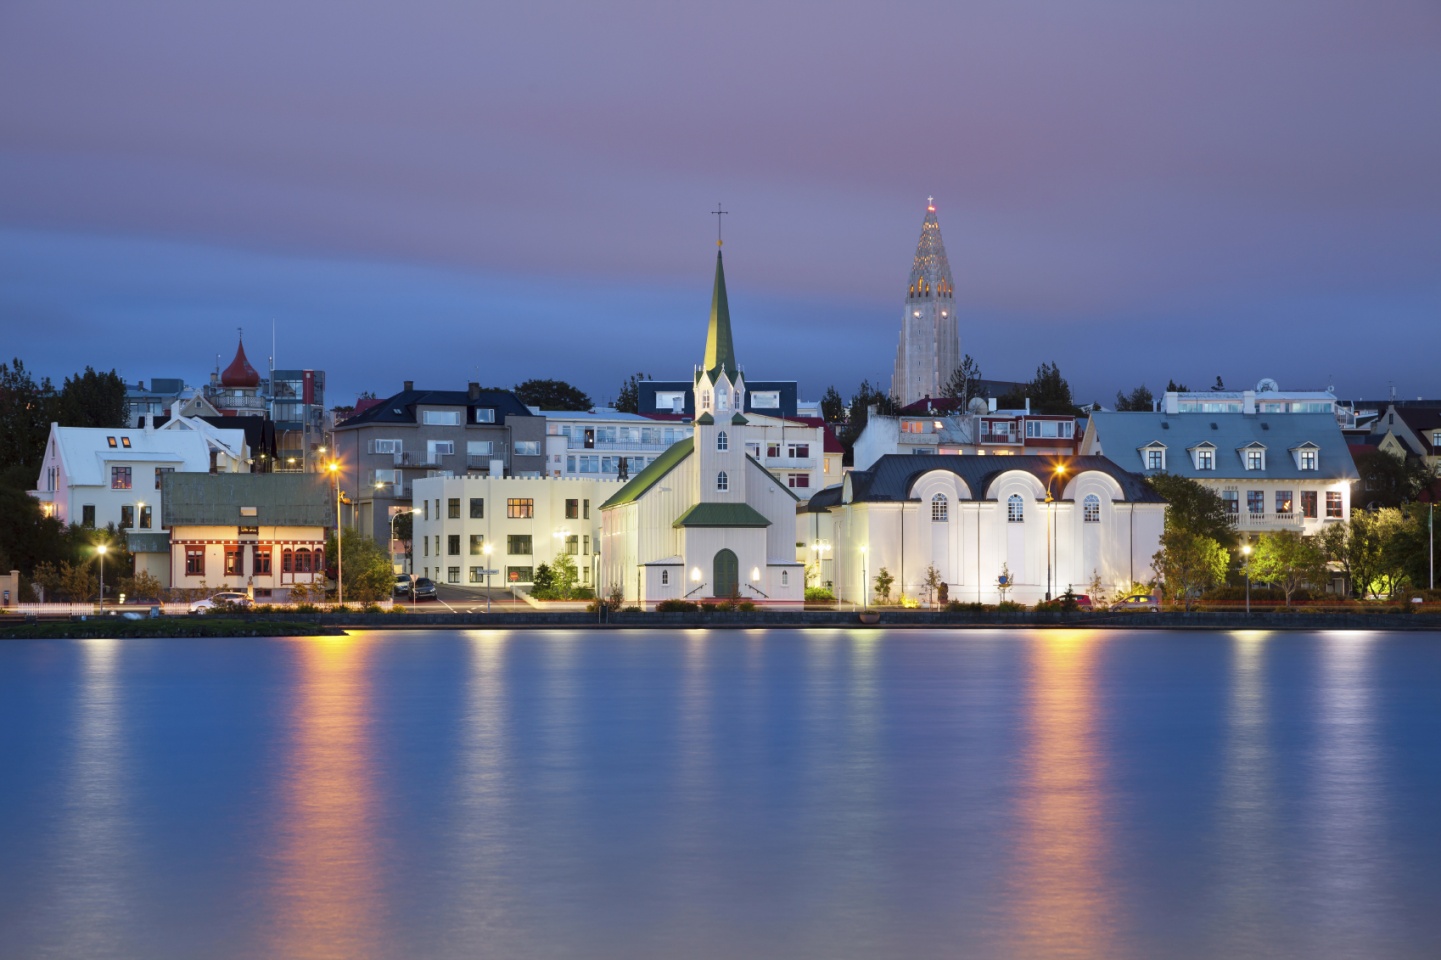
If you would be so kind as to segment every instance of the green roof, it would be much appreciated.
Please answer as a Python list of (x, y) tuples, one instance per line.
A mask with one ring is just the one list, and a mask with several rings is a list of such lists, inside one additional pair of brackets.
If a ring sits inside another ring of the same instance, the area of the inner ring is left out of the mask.
[(672, 527), (766, 527), (770, 525), (770, 521), (748, 504), (741, 502), (736, 503), (704, 503), (696, 504), (675, 520)]
[(321, 473), (250, 473), (220, 474), (173, 472), (162, 477), (162, 525), (167, 528), (184, 525), (332, 526), (335, 520), (335, 500), (330, 478)]
[(707, 412), (703, 412), (696, 419), (695, 423), (699, 425), (713, 425), (715, 421), (711, 414)]
[(706, 371), (714, 380), (718, 370), (723, 369), (734, 383), (738, 372), (735, 358), (721, 253), (718, 251), (713, 297), (708, 328), (704, 365)]
[(674, 444), (637, 474), (601, 505), (602, 510), (636, 501), (684, 460), (694, 450), (694, 440), (687, 438)]
[(748, 420), (739, 412), (736, 412), (731, 419), (732, 425), (744, 425), (748, 424)]

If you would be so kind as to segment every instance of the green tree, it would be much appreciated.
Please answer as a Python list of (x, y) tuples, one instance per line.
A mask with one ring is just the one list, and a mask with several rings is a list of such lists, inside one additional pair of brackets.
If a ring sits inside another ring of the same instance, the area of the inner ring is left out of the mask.
[(619, 412), (639, 414), (639, 385), (641, 381), (648, 381), (652, 379), (650, 375), (643, 372), (638, 372), (630, 376), (622, 385), (614, 402), (614, 409)]
[(889, 603), (891, 591), (894, 584), (894, 578), (885, 567), (881, 567), (874, 579), (874, 590), (882, 603)]
[(1235, 548), (1236, 536), (1226, 504), (1219, 495), (1192, 479), (1160, 472), (1145, 479), (1152, 489), (1167, 501), (1166, 527), (1214, 540), (1228, 550)]
[(1188, 611), (1195, 597), (1223, 580), (1229, 563), (1229, 556), (1225, 548), (1213, 538), (1192, 533), (1178, 527), (1172, 527), (1169, 523), (1161, 538), (1161, 549), (1153, 556), (1152, 567), (1171, 602), (1182, 601)]
[[(373, 539), (352, 528), (345, 528), (341, 540), (343, 554), (339, 559), (343, 574), (343, 598), (349, 603), (365, 603), (376, 602), (391, 596), (395, 580), (393, 566), (387, 551)], [(328, 572), (332, 577), (336, 566), (335, 539), (333, 531), (327, 538), (325, 547)]]
[(583, 412), (592, 409), (593, 405), (589, 396), (567, 382), (550, 379), (530, 379), (514, 387), (514, 392), (519, 399), (528, 406), (538, 407), (542, 410), (575, 411)]
[(1327, 578), (1326, 558), (1320, 543), (1295, 531), (1277, 531), (1260, 534), (1249, 561), (1250, 576), (1254, 580), (1281, 588), (1289, 608), (1294, 593), (1303, 587), (1324, 585)]
[(554, 591), (556, 584), (553, 570), (550, 565), (542, 563), (533, 571), (532, 582), (532, 596), (538, 596), (547, 595)]
[(1389, 595), (1399, 588), (1408, 577), (1408, 546), (1414, 538), (1415, 519), (1399, 508), (1384, 508), (1373, 511), (1354, 510), (1348, 522), (1328, 524), (1320, 536), (1320, 544), (1327, 559), (1337, 564), (1348, 578), (1353, 594), (1359, 597)]
[(55, 394), (53, 386), (47, 378), (37, 383), (19, 358), (8, 365), (0, 362), (0, 466), (7, 468), (14, 467), (19, 474), (27, 478), (23, 483), (32, 485), (39, 471), (48, 434)]
[(41, 562), (57, 563), (68, 556), (63, 526), (59, 521), (44, 514), (38, 501), (26, 493), (24, 486), (0, 481), (0, 570), (18, 569), (28, 577)]
[(1353, 459), (1361, 479), (1361, 485), (1366, 504), (1384, 507), (1398, 507), (1416, 499), (1427, 485), (1434, 481), (1435, 477), (1424, 460), (1418, 457), (1403, 457), (1379, 450), (1354, 455)]
[(1000, 398), (998, 405), (1010, 409), (1022, 408), (1028, 398), (1032, 413), (1051, 414), (1077, 414), (1077, 409), (1068, 382), (1061, 376), (1057, 363), (1042, 363), (1037, 369), (1035, 377), (1017, 391), (1013, 391)]
[(827, 388), (820, 405), (822, 417), (827, 423), (837, 424), (843, 421), (846, 413), (846, 403), (835, 387), (832, 385)]
[(552, 578), (555, 591), (561, 599), (570, 599), (572, 595), (579, 578), (578, 570), (574, 557), (566, 553), (562, 553), (554, 559), (552, 566)]
[(63, 426), (106, 428), (121, 428), (129, 425), (129, 411), (124, 380), (113, 370), (100, 374), (88, 365), (83, 372), (66, 378), (54, 405), (52, 419)]
[(893, 398), (876, 387), (871, 385), (867, 379), (863, 381), (849, 402), (846, 426), (837, 435), (844, 446), (849, 449), (864, 430), (868, 420), (870, 409), (873, 405), (879, 415), (894, 415), (897, 405)]
[(946, 586), (940, 572), (931, 564), (927, 569), (922, 584), (926, 591), (928, 605), (934, 604), (937, 594)]
[(1116, 411), (1128, 411), (1149, 412), (1153, 410), (1155, 397), (1143, 383), (1128, 394), (1118, 391), (1116, 398)]
[(1173, 380), (1168, 380), (1166, 392), (1175, 392), (1182, 393), (1189, 392), (1189, 389), (1186, 385), (1178, 383)]
[(943, 396), (960, 400), (963, 404), (977, 395), (977, 388), (983, 376), (978, 362), (967, 353), (942, 389)]

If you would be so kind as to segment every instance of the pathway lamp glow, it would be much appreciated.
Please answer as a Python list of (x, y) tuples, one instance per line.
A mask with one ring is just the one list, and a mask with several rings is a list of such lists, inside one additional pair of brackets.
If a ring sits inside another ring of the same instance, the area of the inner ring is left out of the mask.
[(492, 545), (487, 541), (482, 547), (482, 552), (485, 558), (485, 586), (487, 601), (486, 612), (488, 615), (491, 611), (491, 594), (489, 586), (489, 579), (491, 572), (490, 564), (493, 551)]
[(1056, 535), (1053, 522), (1054, 500), (1051, 487), (1055, 479), (1064, 475), (1066, 470), (1065, 464), (1057, 464), (1047, 482), (1045, 502), (1048, 506), (1047, 515), (1047, 587), (1045, 597), (1047, 601), (1052, 600), (1052, 582), (1053, 548), (1058, 558), (1058, 550), (1055, 546), (1054, 540)]
[(343, 558), (341, 516), (341, 506), (342, 494), (338, 485), (340, 464), (337, 460), (331, 460), (327, 468), (335, 482), (336, 502), (336, 546), (337, 568), (337, 606), (343, 605), (343, 597), (342, 566)]
[(1250, 599), (1250, 556), (1253, 548), (1248, 544), (1242, 546), (1241, 551), (1245, 559), (1243, 565), (1246, 578), (1246, 614), (1249, 616), (1251, 612)]
[(103, 617), (104, 609), (104, 559), (108, 549), (107, 544), (101, 543), (96, 546), (96, 550), (99, 561), (99, 582), (100, 586), (99, 607), (99, 612)]

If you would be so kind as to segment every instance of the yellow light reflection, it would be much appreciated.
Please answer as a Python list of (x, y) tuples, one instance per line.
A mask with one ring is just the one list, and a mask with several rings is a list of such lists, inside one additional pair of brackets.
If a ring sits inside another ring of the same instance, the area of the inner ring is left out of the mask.
[(1027, 743), (1020, 794), (1023, 798), (1017, 855), (1015, 955), (1031, 958), (1070, 956), (1113, 956), (1114, 907), (1103, 867), (1109, 850), (1101, 791), (1103, 776), (1095, 691), (1094, 667), (1099, 634), (1081, 631), (1052, 631), (1037, 635), (1033, 644), (1026, 726)]
[(369, 698), (365, 668), (367, 645), (350, 638), (314, 638), (299, 644), (300, 677), (291, 724), (291, 753), (283, 775), (283, 835), (277, 857), (279, 872), (274, 891), (277, 901), (274, 956), (297, 958), (328, 957), (364, 958), (379, 953), (380, 881), (375, 836), (377, 831), (369, 723), (365, 708)]

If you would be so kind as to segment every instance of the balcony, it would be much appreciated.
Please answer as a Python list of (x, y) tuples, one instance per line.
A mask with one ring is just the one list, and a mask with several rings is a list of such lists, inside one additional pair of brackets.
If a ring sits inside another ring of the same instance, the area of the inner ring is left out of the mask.
[(1006, 433), (992, 433), (982, 432), (979, 436), (979, 442), (984, 445), (1021, 445), (1021, 438), (1015, 435)]
[(441, 454), (400, 452), (393, 454), (393, 464), (398, 467), (409, 468), (441, 468), (445, 466), (445, 459), (447, 455)]
[(1272, 512), (1254, 513), (1247, 511), (1230, 514), (1231, 526), (1244, 530), (1301, 530), (1306, 522), (1300, 513), (1293, 512)]
[(496, 454), (492, 455), (466, 455), (466, 464), (468, 469), (488, 469), (493, 460), (505, 460), (501, 454)]
[(411, 495), (408, 486), (402, 482), (383, 482), (378, 484), (372, 483), (369, 489), (373, 499), (408, 499)]
[(816, 465), (815, 458), (808, 457), (804, 458), (796, 457), (766, 457), (763, 462), (765, 467), (775, 469), (814, 469)]

